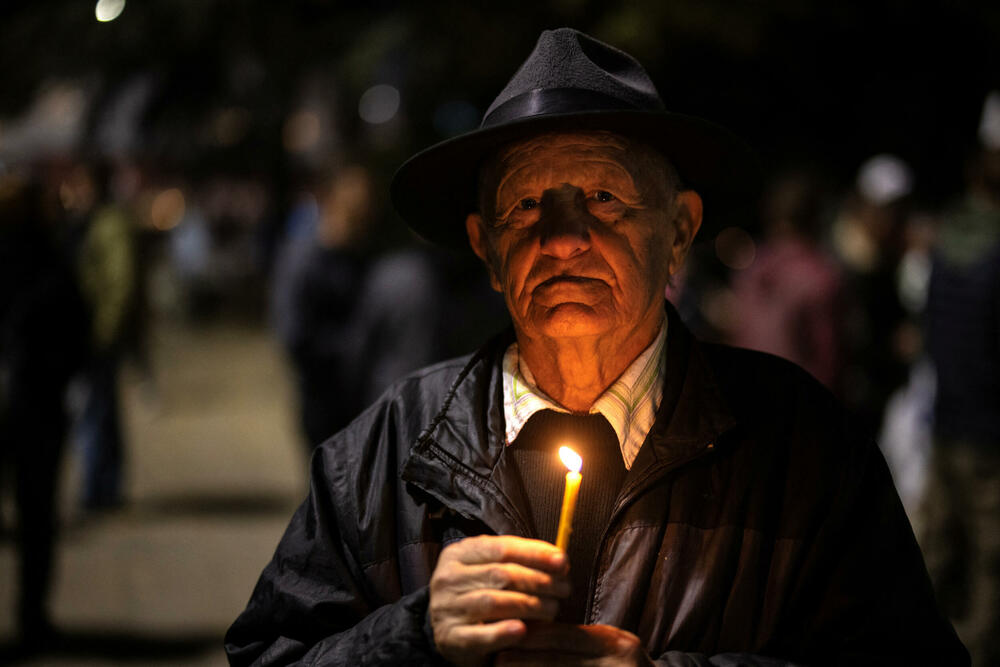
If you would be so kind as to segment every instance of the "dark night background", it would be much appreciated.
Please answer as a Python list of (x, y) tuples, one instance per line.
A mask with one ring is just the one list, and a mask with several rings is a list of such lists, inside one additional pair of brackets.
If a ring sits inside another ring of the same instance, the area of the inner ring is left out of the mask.
[[(570, 25), (629, 52), (647, 68), (669, 110), (713, 119), (747, 141), (760, 156), (762, 184), (789, 169), (805, 169), (821, 178), (823, 225), (844, 212), (859, 166), (874, 154), (893, 153), (913, 166), (915, 211), (933, 219), (964, 192), (986, 92), (1000, 88), (1000, 3), (983, 1), (639, 0), (612, 3), (590, 0), (370, 2), (325, 0), (128, 0), (120, 17), (104, 24), (95, 20), (95, 0), (0, 1), (0, 204), (7, 184), (29, 174), (68, 221), (73, 168), (109, 157), (134, 166), (128, 206), (136, 229), (136, 313), (142, 309), (141, 354), (123, 364), (119, 378), (125, 446), (122, 505), (95, 518), (76, 505), (80, 455), (68, 437), (60, 469), (58, 555), (50, 604), (61, 642), (26, 665), (222, 665), (221, 636), (243, 606), (305, 488), (306, 470), (293, 363), (268, 309), (281, 247), (305, 192), (317, 212), (326, 205), (320, 192), (346, 164), (370, 170), (375, 198), (367, 260), (417, 244), (388, 204), (388, 183), (395, 169), (414, 152), (472, 128), (545, 29)], [(486, 284), (481, 265), (420, 247), (447, 274), (436, 296), (446, 303), (439, 319), (465, 352), (481, 342), (489, 308), (503, 309), (470, 287), (458, 298), (452, 289)], [(15, 655), (15, 557), (13, 493), (0, 466), (0, 664)], [(184, 293), (185, 232), (204, 227), (200, 294)], [(862, 386), (886, 354), (864, 339), (845, 385)], [(740, 269), (708, 251), (701, 267), (719, 284)], [(389, 112), (378, 123), (361, 117), (372, 90), (389, 91), (374, 107)], [(741, 223), (760, 240), (760, 212), (748, 206)], [(907, 364), (920, 355), (920, 335), (910, 321), (911, 349)], [(872, 278), (894, 298), (893, 275)], [(714, 313), (729, 315), (733, 302), (717, 298)], [(749, 235), (735, 229), (741, 248), (754, 247)], [(396, 298), (417, 281), (404, 274)], [(904, 364), (892, 388), (907, 379)], [(877, 428), (882, 403), (870, 419)]]
[[(1000, 8), (987, 2), (746, 2), (693, 1), (605, 3), (581, 0), (524, 3), (424, 2), (419, 3), (303, 1), (289, 3), (176, 0), (130, 2), (120, 19), (99, 25), (90, 2), (13, 2), (0, 9), (3, 37), (0, 43), (0, 117), (11, 117), (24, 109), (42, 82), (56, 78), (83, 77), (94, 87), (91, 123), (105, 102), (136, 74), (152, 74), (157, 89), (142, 119), (146, 157), (185, 169), (255, 169), (280, 178), (286, 168), (280, 142), (280, 126), (307, 77), (327, 82), (340, 110), (339, 130), (354, 150), (371, 151), (386, 174), (412, 151), (468, 127), (473, 116), (467, 109), (449, 124), (434, 123), (435, 111), (448, 102), (470, 102), (479, 116), (534, 43), (540, 28), (569, 25), (629, 50), (649, 69), (670, 109), (715, 119), (749, 141), (761, 153), (766, 169), (801, 160), (817, 163), (839, 182), (849, 181), (860, 161), (877, 152), (893, 152), (914, 164), (923, 196), (935, 202), (957, 192), (985, 92), (999, 83)], [(353, 110), (359, 95), (376, 81), (399, 87), (404, 122), (393, 142), (373, 145)], [(214, 110), (231, 106), (248, 110), (250, 121), (239, 141), (223, 149), (206, 144), (195, 130), (205, 125)]]

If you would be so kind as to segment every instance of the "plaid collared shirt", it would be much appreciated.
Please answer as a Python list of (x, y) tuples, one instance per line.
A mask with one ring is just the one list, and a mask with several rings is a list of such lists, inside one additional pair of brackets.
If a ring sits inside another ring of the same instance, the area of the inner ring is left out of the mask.
[[(602, 413), (617, 434), (626, 470), (630, 468), (647, 434), (654, 423), (656, 411), (662, 398), (664, 363), (663, 351), (666, 340), (667, 324), (665, 319), (657, 337), (630, 365), (623, 373), (591, 406), (589, 413)], [(530, 369), (520, 363), (519, 347), (516, 341), (507, 348), (503, 360), (503, 385), (506, 440), (508, 445), (514, 441), (529, 418), (537, 411), (547, 409), (565, 413), (571, 412), (549, 397), (536, 386)]]

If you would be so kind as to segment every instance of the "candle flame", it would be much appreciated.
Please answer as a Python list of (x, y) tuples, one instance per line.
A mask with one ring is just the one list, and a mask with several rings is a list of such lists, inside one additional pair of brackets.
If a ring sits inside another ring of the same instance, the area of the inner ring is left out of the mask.
[(569, 447), (563, 446), (559, 450), (559, 456), (566, 467), (573, 472), (579, 472), (582, 466), (582, 457)]

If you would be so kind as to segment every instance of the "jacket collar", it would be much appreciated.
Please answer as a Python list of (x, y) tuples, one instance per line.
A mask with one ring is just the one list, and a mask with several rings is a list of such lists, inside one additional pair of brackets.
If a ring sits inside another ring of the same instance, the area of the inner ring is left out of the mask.
[[(490, 341), (473, 356), (454, 381), (438, 413), (414, 443), (401, 471), (402, 479), (421, 488), (449, 508), (469, 518), (481, 520), (498, 534), (527, 535), (529, 514), (518, 478), (512, 468), (512, 457), (504, 456), (504, 421), (502, 403), (502, 355), (514, 336), (510, 330)], [(669, 301), (666, 305), (669, 321), (663, 396), (655, 422), (634, 463), (625, 484), (625, 495), (639, 492), (666, 471), (710, 452), (717, 437), (736, 424), (702, 348), (683, 324)]]

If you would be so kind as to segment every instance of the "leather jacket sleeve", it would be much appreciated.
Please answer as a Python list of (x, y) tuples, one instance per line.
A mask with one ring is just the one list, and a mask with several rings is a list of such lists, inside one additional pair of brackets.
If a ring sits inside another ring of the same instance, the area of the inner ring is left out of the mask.
[(273, 557), (261, 575), (247, 607), (227, 633), (224, 646), (231, 665), (313, 665), (434, 664), (441, 661), (431, 646), (425, 625), (428, 595), (426, 586), (382, 606), (372, 602), (374, 596), (367, 590), (366, 577), (346, 518), (357, 502), (340, 493), (345, 486), (329, 475), (340, 468), (325, 460), (320, 448), (313, 457), (310, 495), (296, 512)]

